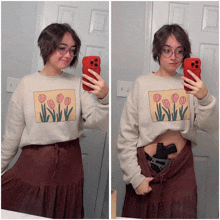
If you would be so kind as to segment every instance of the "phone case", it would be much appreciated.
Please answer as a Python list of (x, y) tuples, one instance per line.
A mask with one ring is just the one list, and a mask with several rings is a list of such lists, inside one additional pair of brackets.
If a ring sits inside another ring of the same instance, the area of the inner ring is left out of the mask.
[[(186, 71), (189, 70), (190, 70), (201, 79), (201, 60), (198, 58), (186, 58), (184, 61), (184, 76), (194, 81), (195, 81), (193, 77)], [(190, 91), (190, 89), (184, 86), (184, 88), (186, 91)]]
[[(101, 64), (101, 60), (99, 56), (87, 56), (83, 58), (82, 62), (83, 66), (82, 69), (83, 73), (93, 78), (93, 79), (97, 79), (87, 70), (90, 69), (94, 71), (99, 74), (100, 74), (101, 69), (100, 64)], [(93, 90), (87, 86), (83, 84), (83, 89), (87, 91)], [(88, 80), (83, 77), (83, 80), (90, 83)]]

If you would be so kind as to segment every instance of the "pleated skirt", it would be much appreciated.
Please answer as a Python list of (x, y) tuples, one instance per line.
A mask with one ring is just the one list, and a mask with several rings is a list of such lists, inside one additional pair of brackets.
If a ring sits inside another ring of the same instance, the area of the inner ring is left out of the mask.
[(2, 203), (2, 209), (20, 212), (50, 218), (64, 219), (83, 218), (84, 214), (83, 205), (83, 188), (84, 178), (82, 160), (81, 151), (78, 138), (77, 140), (70, 141), (47, 145), (32, 145), (24, 147), (18, 160), (14, 166), (2, 176), (1, 183)]
[(150, 166), (147, 161), (143, 147), (138, 148), (137, 152), (138, 158), (138, 162), (141, 168), (143, 175), (147, 177), (155, 177), (150, 183), (151, 188), (152, 186), (152, 191), (144, 196), (136, 194), (131, 184), (126, 185), (126, 192), (124, 204), (122, 214), (123, 217), (150, 219), (197, 219), (197, 188), (194, 169), (193, 160), (193, 156), (191, 148), (191, 144), (188, 140), (186, 144), (178, 156), (173, 160), (170, 163), (164, 170), (157, 174)]

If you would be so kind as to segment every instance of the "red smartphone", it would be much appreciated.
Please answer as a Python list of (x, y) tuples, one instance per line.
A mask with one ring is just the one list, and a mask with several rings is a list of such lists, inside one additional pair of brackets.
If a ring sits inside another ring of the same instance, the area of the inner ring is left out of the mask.
[[(99, 74), (100, 74), (101, 69), (100, 64), (101, 64), (101, 60), (99, 56), (87, 56), (83, 58), (82, 62), (83, 66), (82, 69), (83, 73), (95, 79), (96, 79), (95, 76), (94, 76), (87, 70), (90, 69), (94, 71)], [(83, 84), (83, 89), (87, 91), (93, 90), (87, 86)], [(83, 77), (83, 80), (90, 83), (88, 80)]]
[[(197, 76), (201, 79), (201, 60), (198, 58), (186, 58), (184, 61), (184, 76), (194, 81), (195, 81), (193, 77), (186, 71), (189, 70), (190, 70)], [(186, 91), (190, 91), (190, 89), (184, 86), (184, 88)]]

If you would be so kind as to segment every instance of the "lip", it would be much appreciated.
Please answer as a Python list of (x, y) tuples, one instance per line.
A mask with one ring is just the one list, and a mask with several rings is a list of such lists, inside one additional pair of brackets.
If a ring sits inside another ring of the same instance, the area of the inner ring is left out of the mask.
[(66, 65), (67, 64), (71, 61), (67, 60), (62, 60), (62, 63), (63, 61)]
[(178, 64), (176, 63), (170, 63), (171, 66), (176, 66)]
[(170, 65), (176, 65), (178, 63), (170, 63)]

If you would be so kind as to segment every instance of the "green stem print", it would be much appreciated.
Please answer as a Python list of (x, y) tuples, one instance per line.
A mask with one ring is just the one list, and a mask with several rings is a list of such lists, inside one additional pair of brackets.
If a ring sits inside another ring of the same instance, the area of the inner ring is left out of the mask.
[(157, 114), (155, 111), (155, 115), (157, 119), (157, 121), (163, 121), (165, 116), (165, 114), (162, 114), (161, 103), (158, 104), (157, 102)]
[(52, 117), (54, 123), (56, 120), (56, 115), (54, 110), (53, 108), (53, 113), (48, 107), (47, 109), (50, 113)]
[[(56, 121), (55, 110), (54, 112), (55, 105), (54, 101), (51, 99), (47, 101), (47, 103), (49, 107), (49, 108), (46, 109), (50, 112), (50, 113), (53, 119), (53, 123), (54, 122)], [(51, 111), (53, 108), (53, 112)]]
[(172, 121), (176, 121), (177, 119), (177, 113), (178, 111), (176, 109), (176, 105), (175, 104), (178, 100), (179, 99), (179, 95), (176, 93), (174, 93), (171, 98), (173, 103), (174, 103), (173, 107), (172, 120)]
[(180, 98), (179, 103), (182, 105), (180, 109), (179, 110), (180, 119), (183, 120), (184, 118), (184, 116), (188, 108), (188, 105), (183, 111), (183, 106), (186, 102), (186, 98), (187, 97), (183, 96), (181, 97)]
[(65, 110), (64, 108), (64, 111), (65, 121), (68, 121), (69, 117), (70, 114), (73, 109), (73, 107), (71, 108), (69, 112), (68, 111), (68, 105)]
[(161, 100), (161, 95), (158, 93), (153, 95), (153, 100), (156, 102), (157, 106), (157, 112), (155, 112), (155, 114), (157, 121), (163, 121), (165, 116), (165, 114), (162, 114), (161, 103), (158, 102)]
[(60, 122), (62, 118), (62, 109), (60, 112), (60, 105), (59, 103), (58, 110), (58, 114), (56, 115), (57, 117), (57, 122)]
[(50, 115), (47, 116), (46, 107), (46, 105), (45, 104), (41, 104), (42, 114), (40, 112), (40, 117), (42, 122), (48, 122)]
[(164, 106), (165, 107), (162, 107), (166, 114), (168, 118), (168, 121), (171, 121), (171, 115), (169, 107), (170, 109), (170, 103), (168, 99), (164, 99), (163, 101), (162, 99), (162, 102)]
[(181, 120), (185, 119), (184, 118), (184, 116), (188, 108), (188, 105), (184, 110), (183, 112), (183, 104), (179, 110), (179, 112)]
[(167, 110), (163, 107), (162, 107), (166, 114), (168, 118), (168, 121), (171, 121), (171, 116), (170, 109)]
[(172, 121), (176, 121), (177, 117), (177, 110), (175, 108), (175, 102), (174, 104), (172, 116)]

